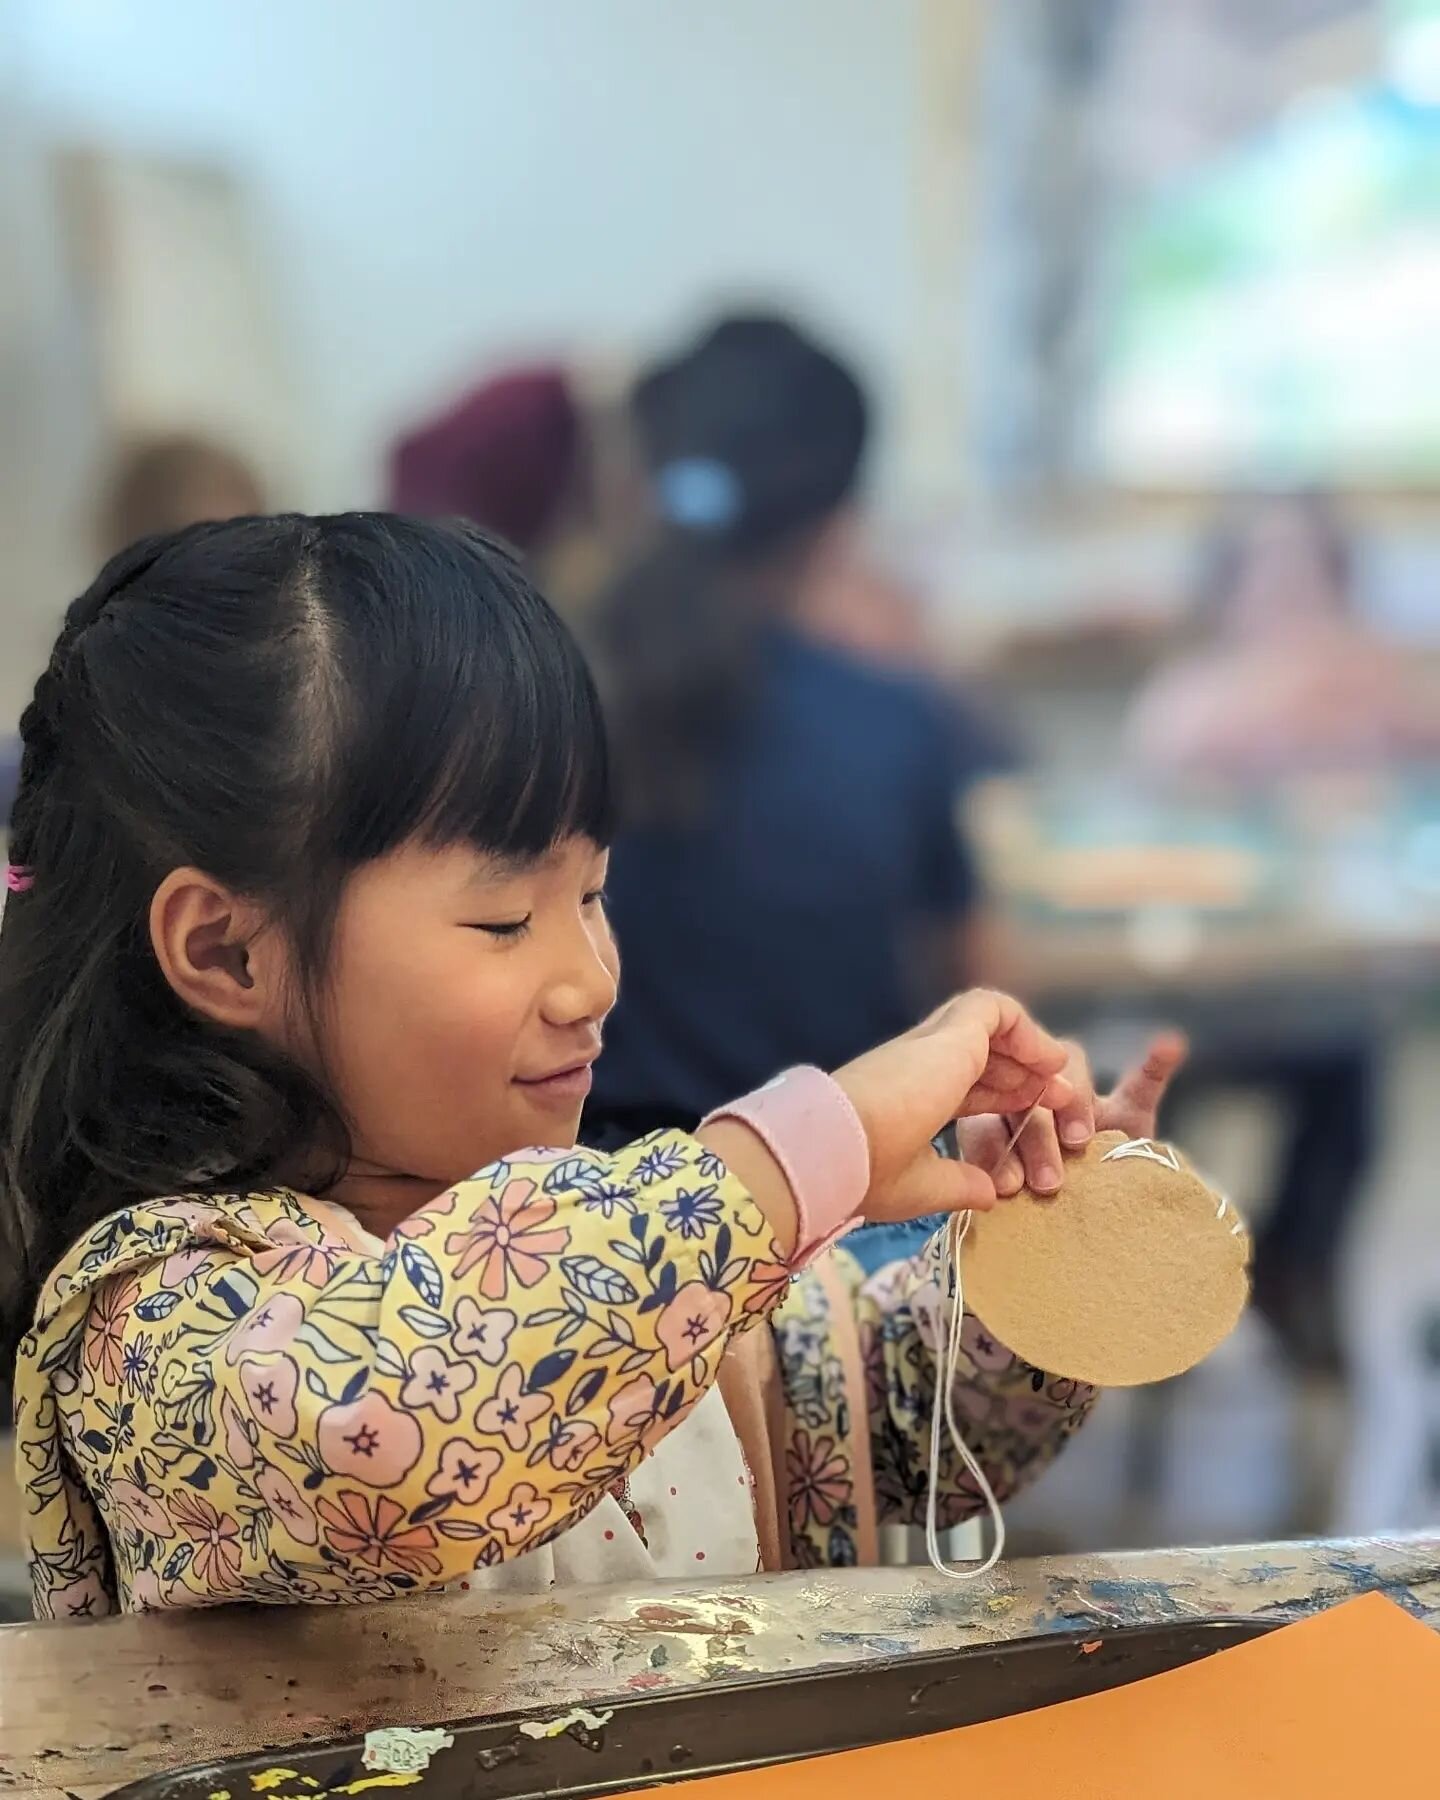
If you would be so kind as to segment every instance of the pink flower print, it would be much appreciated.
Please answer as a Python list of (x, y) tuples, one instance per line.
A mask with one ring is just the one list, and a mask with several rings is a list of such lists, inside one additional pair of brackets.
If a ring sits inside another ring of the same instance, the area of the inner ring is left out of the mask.
[(967, 1314), (963, 1323), (961, 1337), (962, 1348), (978, 1371), (991, 1372), (1002, 1372), (1010, 1368), (1015, 1360), (1011, 1351), (997, 1340), (973, 1314)]
[(453, 1214), (458, 1198), (456, 1190), (450, 1190), (429, 1203), (421, 1210), (400, 1223), (391, 1234), (388, 1242), (392, 1244), (398, 1241), (418, 1239), (432, 1234), (441, 1220)]
[(743, 1309), (747, 1315), (766, 1314), (779, 1304), (788, 1291), (795, 1275), (794, 1269), (783, 1262), (755, 1259), (750, 1270), (751, 1291), (745, 1301)]
[(123, 1477), (115, 1479), (109, 1486), (110, 1501), (128, 1525), (163, 1540), (169, 1540), (175, 1536), (175, 1530), (167, 1513), (162, 1505), (135, 1482)]
[(638, 1375), (615, 1394), (609, 1403), (609, 1424), (606, 1431), (607, 1442), (612, 1445), (644, 1441), (650, 1434), (659, 1417), (661, 1398), (656, 1382), (648, 1376)]
[(264, 1234), (276, 1248), (259, 1254), (252, 1259), (252, 1268), (261, 1277), (271, 1276), (280, 1281), (300, 1279), (309, 1287), (319, 1290), (325, 1287), (345, 1253), (341, 1247), (317, 1244), (291, 1220), (281, 1219), (272, 1223)]
[(190, 1279), (219, 1259), (221, 1252), (216, 1249), (197, 1246), (190, 1246), (174, 1253), (165, 1260), (161, 1270), (161, 1285), (167, 1289), (182, 1289)]
[(519, 1363), (512, 1363), (502, 1372), (493, 1397), (478, 1406), (475, 1416), (476, 1428), (487, 1434), (503, 1436), (509, 1448), (518, 1454), (529, 1447), (534, 1424), (550, 1412), (553, 1403), (549, 1395), (542, 1392), (532, 1394), (524, 1392), (524, 1373)]
[(457, 1304), (451, 1344), (456, 1356), (475, 1356), (491, 1367), (498, 1366), (504, 1359), (512, 1335), (518, 1324), (517, 1316), (507, 1309), (494, 1307), (482, 1308), (470, 1295), (463, 1295)]
[(692, 1281), (683, 1285), (661, 1312), (656, 1327), (656, 1334), (666, 1353), (668, 1367), (673, 1373), (687, 1366), (723, 1334), (732, 1314), (732, 1303), (729, 1296), (698, 1281)]
[(159, 1577), (154, 1569), (139, 1569), (131, 1576), (128, 1586), (128, 1601), (130, 1611), (138, 1613), (162, 1610), (170, 1605), (171, 1584), (162, 1585)]
[(971, 1428), (979, 1427), (988, 1422), (995, 1403), (994, 1396), (985, 1389), (962, 1380), (955, 1381), (952, 1400), (957, 1421)]
[(318, 1512), (325, 1522), (327, 1542), (341, 1556), (378, 1570), (387, 1565), (414, 1575), (439, 1573), (443, 1565), (432, 1553), (437, 1539), (428, 1525), (401, 1530), (406, 1509), (382, 1495), (372, 1499), (352, 1489), (339, 1494), (338, 1502), (323, 1497), (318, 1503)]
[(504, 1461), (499, 1452), (489, 1447), (479, 1447), (462, 1438), (452, 1438), (446, 1442), (441, 1451), (438, 1470), (426, 1484), (426, 1493), (436, 1498), (452, 1496), (468, 1507), (483, 1498)]
[(412, 1415), (394, 1406), (384, 1395), (372, 1389), (353, 1402), (330, 1406), (321, 1413), (317, 1428), (317, 1443), (321, 1457), (332, 1473), (360, 1481), (372, 1488), (391, 1488), (402, 1482), (420, 1459), (424, 1440), (420, 1425)]
[(1008, 1423), (1022, 1434), (1034, 1437), (1049, 1433), (1056, 1426), (1056, 1413), (1054, 1408), (1034, 1399), (1022, 1396), (1010, 1400), (1005, 1410)]
[(318, 1540), (319, 1529), (314, 1512), (295, 1485), (283, 1471), (272, 1466), (263, 1468), (255, 1477), (256, 1489), (275, 1518), (296, 1542), (312, 1547)]
[(400, 1395), (402, 1405), (416, 1412), (429, 1408), (445, 1423), (454, 1424), (460, 1416), (460, 1397), (475, 1385), (476, 1375), (473, 1367), (464, 1361), (450, 1362), (439, 1347), (431, 1344), (413, 1351), (409, 1359), (409, 1377)]
[(171, 1496), (170, 1505), (173, 1518), (184, 1534), (196, 1546), (191, 1566), (207, 1591), (221, 1593), (235, 1590), (239, 1585), (241, 1558), (238, 1523), (231, 1515), (220, 1513), (208, 1499), (182, 1488)]
[(84, 1361), (109, 1386), (118, 1387), (122, 1379), (125, 1342), (125, 1328), (130, 1314), (142, 1293), (137, 1275), (130, 1274), (103, 1282), (90, 1305), (84, 1335)]
[(454, 1275), (459, 1278), (480, 1267), (480, 1294), (493, 1302), (506, 1298), (512, 1276), (522, 1288), (532, 1288), (544, 1278), (549, 1261), (565, 1250), (569, 1242), (568, 1229), (544, 1230), (556, 1211), (555, 1200), (538, 1192), (533, 1181), (510, 1180), (497, 1198), (492, 1195), (479, 1205), (467, 1229), (446, 1236), (445, 1252), (458, 1257)]
[(587, 1420), (575, 1420), (560, 1426), (553, 1431), (545, 1453), (547, 1458), (557, 1470), (572, 1473), (580, 1469), (602, 1444), (601, 1432)]
[(114, 1604), (99, 1573), (91, 1571), (61, 1586), (52, 1589), (47, 1597), (50, 1615), (55, 1619), (102, 1617), (114, 1612)]
[(304, 1311), (301, 1301), (292, 1294), (280, 1294), (269, 1298), (256, 1307), (233, 1328), (225, 1350), (226, 1361), (232, 1365), (248, 1354), (265, 1354), (286, 1349), (303, 1323)]
[(227, 1454), (238, 1469), (247, 1470), (255, 1463), (255, 1451), (250, 1437), (248, 1424), (233, 1397), (227, 1392), (222, 1396), (220, 1408)]
[(184, 1200), (171, 1200), (152, 1208), (156, 1217), (179, 1221), (198, 1235), (208, 1235), (208, 1231), (222, 1216), (221, 1210), (213, 1204)]
[(533, 1539), (542, 1528), (553, 1510), (552, 1503), (541, 1496), (533, 1483), (521, 1482), (514, 1486), (504, 1502), (487, 1516), (486, 1523), (493, 1532), (504, 1537), (512, 1549), (518, 1549)]
[(297, 1428), (296, 1397), (299, 1385), (299, 1370), (294, 1358), (285, 1355), (263, 1362), (248, 1358), (240, 1363), (239, 1382), (252, 1414), (274, 1437), (288, 1438), (293, 1436)]

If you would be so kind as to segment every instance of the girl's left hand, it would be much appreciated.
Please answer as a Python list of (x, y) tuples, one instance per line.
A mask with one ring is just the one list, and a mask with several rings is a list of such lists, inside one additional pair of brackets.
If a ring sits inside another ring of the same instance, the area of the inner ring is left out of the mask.
[(1170, 1031), (1159, 1034), (1152, 1042), (1145, 1058), (1126, 1073), (1111, 1093), (1098, 1097), (1087, 1058), (1080, 1045), (1072, 1045), (1064, 1074), (1075, 1090), (1072, 1102), (1055, 1112), (1040, 1108), (1032, 1116), (1008, 1156), (996, 1167), (1022, 1116), (989, 1116), (960, 1121), (956, 1131), (966, 1161), (993, 1173), (996, 1192), (1002, 1198), (1012, 1197), (1024, 1186), (1039, 1195), (1054, 1195), (1063, 1183), (1064, 1150), (1079, 1151), (1099, 1132), (1119, 1129), (1132, 1138), (1152, 1138), (1157, 1134), (1159, 1109), (1167, 1089), (1188, 1056), (1188, 1044), (1181, 1033)]

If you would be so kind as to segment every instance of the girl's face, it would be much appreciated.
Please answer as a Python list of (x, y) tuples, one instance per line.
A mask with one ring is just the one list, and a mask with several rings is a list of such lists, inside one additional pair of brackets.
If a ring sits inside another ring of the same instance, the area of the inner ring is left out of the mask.
[(577, 837), (532, 863), (506, 864), (462, 845), (438, 851), (411, 845), (357, 871), (346, 885), (336, 923), (326, 1024), (326, 1078), (352, 1128), (354, 1199), (360, 1205), (366, 1178), (404, 1176), (442, 1189), (523, 1146), (568, 1147), (575, 1141), (605, 1018), (617, 997), (618, 957), (602, 903), (607, 855)]

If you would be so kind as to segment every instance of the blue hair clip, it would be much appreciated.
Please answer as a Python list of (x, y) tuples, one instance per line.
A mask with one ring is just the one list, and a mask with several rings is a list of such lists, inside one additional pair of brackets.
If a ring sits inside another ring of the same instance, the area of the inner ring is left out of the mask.
[(662, 466), (655, 475), (654, 484), (661, 514), (671, 524), (697, 533), (719, 535), (735, 524), (741, 515), (743, 496), (739, 479), (727, 465), (713, 458), (691, 457), (677, 459)]

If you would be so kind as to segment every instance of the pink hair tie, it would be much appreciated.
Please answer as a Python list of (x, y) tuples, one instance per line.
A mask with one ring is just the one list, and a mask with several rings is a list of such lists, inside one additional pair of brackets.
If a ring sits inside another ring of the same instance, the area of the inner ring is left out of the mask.
[(7, 862), (5, 873), (5, 886), (10, 893), (19, 894), (27, 892), (34, 886), (34, 876), (30, 868)]

